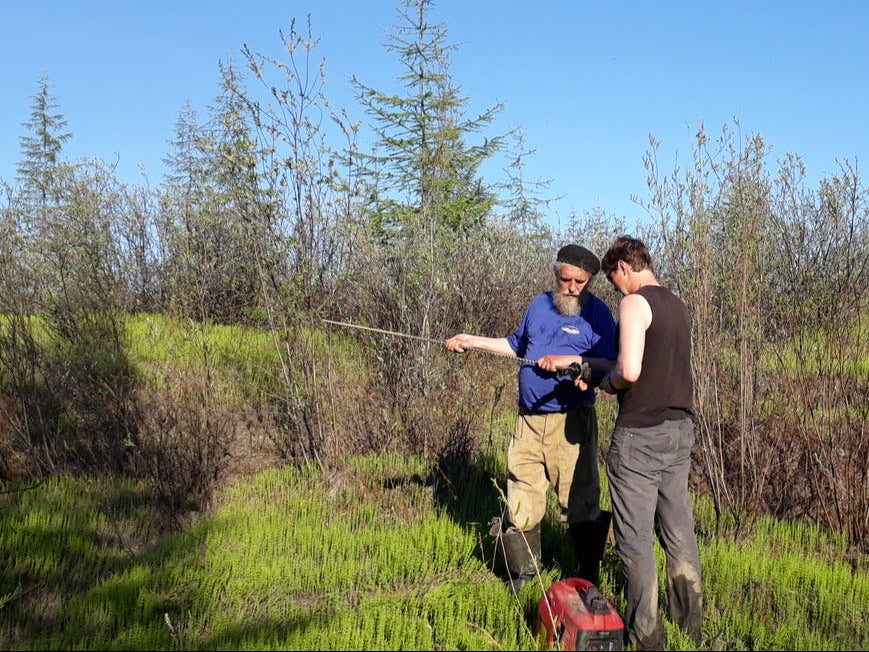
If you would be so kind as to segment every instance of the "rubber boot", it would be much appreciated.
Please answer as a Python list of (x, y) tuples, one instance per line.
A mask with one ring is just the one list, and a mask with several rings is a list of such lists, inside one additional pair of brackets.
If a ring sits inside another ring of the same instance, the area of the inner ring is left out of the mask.
[(577, 576), (590, 582), (595, 586), (599, 585), (600, 563), (603, 559), (612, 513), (607, 511), (601, 511), (599, 519), (591, 521), (583, 521), (569, 524), (569, 530), (572, 544), (577, 563)]
[(508, 581), (513, 591), (518, 592), (526, 583), (534, 578), (537, 574), (541, 558), (540, 523), (530, 530), (524, 531), (504, 523), (499, 519), (495, 519), (489, 532), (495, 538), (495, 553), (497, 557), (503, 556), (508, 576)]

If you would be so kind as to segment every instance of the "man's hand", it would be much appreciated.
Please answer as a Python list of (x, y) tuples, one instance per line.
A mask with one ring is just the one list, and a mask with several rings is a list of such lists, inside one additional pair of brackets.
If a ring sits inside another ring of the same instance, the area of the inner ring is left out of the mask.
[(546, 355), (537, 360), (537, 365), (544, 370), (562, 375), (567, 375), (564, 373), (559, 373), (567, 369), (573, 364), (582, 365), (582, 357), (574, 355)]
[(583, 392), (589, 388), (592, 378), (592, 371), (588, 363), (584, 362), (581, 356), (567, 355), (545, 355), (537, 361), (538, 366), (543, 369), (554, 373), (561, 377), (568, 376), (574, 381), (574, 385)]
[(581, 375), (574, 378), (574, 385), (581, 391), (586, 391), (590, 386), (586, 379)]
[(598, 386), (598, 390), (599, 389), (609, 394), (616, 394), (618, 390), (613, 386), (612, 381), (612, 377), (615, 371), (611, 371), (605, 375)]
[(464, 333), (460, 333), (446, 340), (444, 344), (447, 349), (454, 352), (461, 353), (465, 352), (473, 347), (471, 343), (473, 336)]

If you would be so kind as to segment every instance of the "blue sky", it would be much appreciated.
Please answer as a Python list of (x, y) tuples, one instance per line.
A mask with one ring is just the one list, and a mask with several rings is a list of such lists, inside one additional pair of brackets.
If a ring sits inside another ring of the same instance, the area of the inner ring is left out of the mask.
[[(448, 41), (460, 47), (451, 57), (453, 77), (475, 112), (505, 102), (494, 128), (498, 133), (519, 126), (533, 155), (526, 160), (525, 175), (531, 180), (550, 180), (549, 196), (564, 196), (548, 209), (551, 223), (564, 225), (570, 214), (598, 208), (632, 221), (644, 217), (630, 196), (648, 197), (643, 162), (651, 134), (661, 142), (659, 156), (664, 172), (690, 160), (693, 136), (701, 121), (713, 138), (738, 119), (743, 134), (759, 133), (772, 148), (771, 165), (790, 151), (803, 156), (810, 185), (838, 171), (840, 161), (856, 161), (860, 170), (869, 158), (869, 82), (869, 2), (780, 0), (588, 2), (584, 0), (439, 0), (429, 17), (448, 26)], [(278, 32), (311, 16), (313, 34), (321, 39), (314, 58), (325, 61), (328, 95), (333, 107), (346, 108), (352, 117), (365, 120), (347, 81), (351, 75), (378, 89), (392, 91), (401, 68), (384, 46), (386, 33), (398, 22), (398, 0), (215, 0), (207, 1), (0, 0), (2, 95), (0, 109), (0, 178), (13, 182), (24, 128), (40, 76), (46, 75), (72, 138), (65, 146), (67, 158), (100, 158), (116, 165), (121, 181), (141, 184), (140, 165), (153, 185), (160, 181), (177, 117), (188, 98), (201, 117), (219, 91), (219, 61), (242, 62), (241, 47), (278, 56), (282, 50)]]

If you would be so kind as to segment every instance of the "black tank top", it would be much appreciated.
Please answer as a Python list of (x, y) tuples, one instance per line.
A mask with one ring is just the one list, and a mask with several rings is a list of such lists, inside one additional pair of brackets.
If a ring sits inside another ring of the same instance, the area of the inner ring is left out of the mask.
[(645, 334), (645, 342), (641, 373), (636, 383), (626, 391), (618, 394), (619, 410), (615, 425), (629, 427), (650, 427), (668, 420), (690, 418), (693, 414), (693, 383), (691, 369), (691, 322), (686, 304), (668, 289), (660, 286), (644, 286), (635, 292), (645, 298), (651, 307), (652, 318), (651, 323)]

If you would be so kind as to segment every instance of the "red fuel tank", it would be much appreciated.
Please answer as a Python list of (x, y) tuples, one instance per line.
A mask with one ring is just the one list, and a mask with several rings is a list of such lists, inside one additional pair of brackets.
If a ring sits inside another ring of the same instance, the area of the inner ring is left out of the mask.
[(552, 584), (541, 599), (538, 606), (538, 616), (541, 635), (545, 632), (546, 645), (550, 647), (558, 643), (563, 650), (617, 651), (623, 649), (623, 622), (615, 609), (593, 584), (581, 578), (568, 578)]

